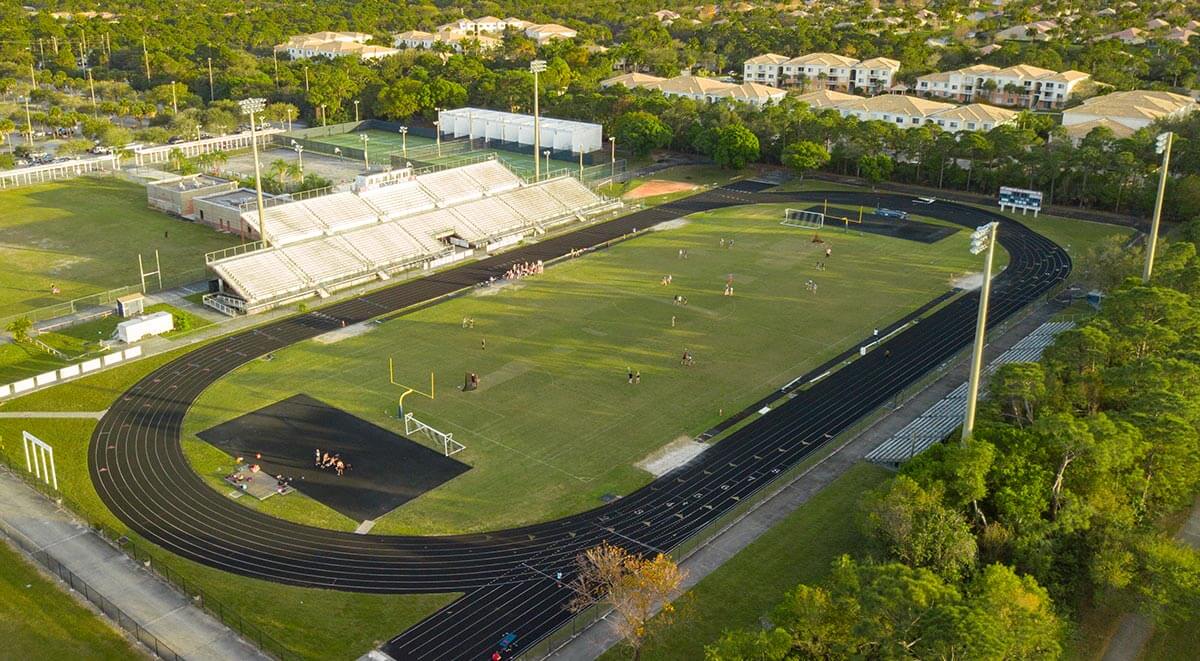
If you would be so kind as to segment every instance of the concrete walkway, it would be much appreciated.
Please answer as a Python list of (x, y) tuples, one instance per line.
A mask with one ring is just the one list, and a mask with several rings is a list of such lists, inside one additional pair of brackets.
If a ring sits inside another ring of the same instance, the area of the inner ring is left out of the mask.
[[(823, 459), (781, 487), (754, 509), (684, 560), (680, 566), (688, 572), (679, 595), (688, 590), (805, 503), (861, 460), (866, 454), (959, 386), (967, 378), (968, 362), (964, 356), (939, 379), (859, 434), (844, 441)], [(548, 657), (560, 661), (591, 661), (621, 641), (608, 621), (602, 619)], [(1047, 306), (1041, 306), (998, 337), (992, 337), (985, 349), (985, 359), (990, 360), (1010, 348), (1048, 319), (1055, 310)]]
[(0, 412), (0, 419), (43, 418), (71, 418), (94, 419), (98, 420), (104, 416), (107, 410), (91, 412), (87, 411), (36, 412)]
[(185, 597), (150, 573), (6, 470), (0, 470), (0, 532), (45, 552), (72, 572), (183, 658), (201, 660), (264, 660), (268, 658), (232, 631), (195, 606)]
[[(1107, 643), (1103, 656), (1103, 661), (1133, 661), (1141, 657), (1143, 649), (1152, 636), (1154, 628), (1153, 621), (1142, 615), (1133, 613), (1123, 615), (1116, 631)], [(1200, 497), (1196, 497), (1190, 515), (1176, 535), (1176, 539), (1194, 548), (1200, 548)]]

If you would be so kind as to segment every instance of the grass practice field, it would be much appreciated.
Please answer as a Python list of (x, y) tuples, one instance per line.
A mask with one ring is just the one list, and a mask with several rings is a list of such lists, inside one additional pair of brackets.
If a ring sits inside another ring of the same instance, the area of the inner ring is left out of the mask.
[[(467, 155), (473, 156), (492, 154), (503, 160), (510, 168), (527, 177), (532, 177), (534, 170), (532, 146), (527, 154), (497, 149), (475, 149), (468, 154), (452, 153), (448, 147), (441, 157), (437, 156), (435, 139), (411, 134), (407, 135), (407, 148), (412, 151), (409, 155), (426, 163), (453, 165)], [(373, 166), (391, 166), (391, 154), (402, 155), (404, 144), (401, 134), (375, 129), (310, 138), (315, 141), (342, 147), (363, 149), (362, 135), (368, 135), (367, 156)], [(552, 170), (565, 169), (578, 170), (578, 161), (567, 161), (551, 158), (549, 162)], [(444, 136), (442, 145), (447, 145), (451, 139)]]
[[(137, 257), (139, 253), (153, 261), (154, 250), (159, 250), (165, 279), (193, 272), (197, 280), (204, 277), (204, 253), (239, 243), (238, 239), (196, 224), (184, 222), (148, 208), (144, 187), (111, 177), (82, 177), (68, 180), (0, 191), (0, 318), (106, 290), (139, 283)], [(51, 285), (57, 285), (61, 293), (51, 294)]]
[(125, 660), (142, 657), (124, 638), (97, 615), (77, 602), (55, 583), (45, 577), (25, 558), (0, 540), (0, 639), (3, 643), (2, 657), (12, 659), (72, 659)]
[[(196, 469), (220, 490), (229, 490), (219, 480), (233, 468), (233, 459), (194, 437), (199, 431), (300, 392), (402, 433), (394, 415), (398, 390), (387, 384), (387, 357), (395, 357), (400, 379), (427, 386), (430, 369), (440, 378), (436, 401), (409, 396), (408, 410), (469, 446), (455, 458), (474, 466), (470, 471), (377, 520), (373, 533), (438, 533), (483, 530), (528, 523), (594, 507), (604, 495), (626, 493), (652, 479), (634, 464), (675, 439), (689, 438), (843, 350), (948, 288), (952, 279), (978, 266), (968, 252), (965, 231), (932, 245), (837, 230), (821, 233), (830, 243), (812, 244), (813, 232), (781, 226), (783, 205), (765, 205), (699, 214), (677, 228), (647, 234), (611, 249), (550, 268), (544, 275), (463, 296), (380, 325), (337, 343), (305, 342), (243, 367), (202, 394), (184, 422), (184, 445)], [(246, 504), (286, 518), (347, 531), (359, 523), (294, 494)], [(456, 390), (467, 371), (480, 374), (481, 389), (467, 394)], [(835, 251), (825, 272), (814, 268), (827, 245)], [(696, 366), (680, 367), (680, 355), (686, 347), (695, 355)], [(735, 296), (722, 296), (727, 274), (733, 274)], [(640, 384), (627, 384), (627, 368), (641, 372)], [(687, 307), (671, 303), (676, 294), (688, 297)], [(816, 294), (804, 287), (810, 277), (820, 285)], [(734, 248), (720, 248), (722, 238), (735, 240)], [(463, 318), (474, 318), (474, 329), (463, 329)], [(659, 284), (666, 274), (674, 276), (671, 286)]]

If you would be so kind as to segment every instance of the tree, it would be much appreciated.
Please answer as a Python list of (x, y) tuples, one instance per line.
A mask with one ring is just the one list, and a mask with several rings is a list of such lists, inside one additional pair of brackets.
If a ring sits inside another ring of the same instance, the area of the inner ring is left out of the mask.
[(797, 173), (802, 181), (805, 173), (817, 170), (827, 164), (831, 157), (828, 151), (821, 144), (810, 141), (800, 141), (791, 144), (784, 148), (781, 158), (782, 163)]
[(867, 502), (867, 531), (884, 549), (889, 555), (914, 567), (926, 568), (947, 579), (957, 579), (975, 562), (976, 542), (967, 523), (960, 514), (942, 503), (941, 487), (936, 485), (927, 491), (909, 477), (900, 475)]
[(417, 113), (420, 108), (417, 99), (417, 94), (422, 86), (421, 82), (410, 79), (400, 79), (380, 90), (377, 97), (376, 110), (385, 117), (396, 120), (409, 118)]
[(1139, 567), (1134, 584), (1140, 610), (1160, 623), (1175, 625), (1192, 619), (1200, 610), (1200, 554), (1196, 550), (1174, 541), (1158, 537), (1145, 540), (1139, 546), (1137, 555)]
[(29, 332), (32, 328), (33, 324), (31, 320), (27, 317), (21, 317), (12, 321), (7, 325), (6, 329), (12, 336), (15, 342), (20, 343), (27, 342), (30, 338)]
[[(580, 611), (600, 602), (607, 602), (617, 615), (615, 622), (616, 630), (633, 650), (633, 658), (638, 660), (643, 645), (653, 627), (660, 627), (669, 623), (676, 610), (670, 598), (679, 587), (686, 575), (670, 557), (660, 553), (652, 557), (642, 557), (628, 553), (625, 549), (603, 542), (577, 557), (578, 574), (572, 585), (576, 594), (571, 603), (572, 610)], [(654, 617), (656, 610), (661, 607), (658, 617)]]
[(874, 185), (879, 183), (889, 178), (894, 168), (894, 163), (891, 157), (883, 153), (868, 153), (859, 157), (858, 163), (860, 174)]
[(736, 170), (745, 168), (749, 162), (757, 159), (759, 155), (759, 142), (757, 136), (743, 125), (738, 124), (717, 129), (715, 142), (712, 156), (715, 162), (723, 168)]
[(1037, 409), (1046, 396), (1045, 373), (1040, 363), (1010, 363), (1000, 367), (993, 376), (989, 389), (992, 401), (998, 403), (1002, 415), (1013, 421), (1019, 426), (1034, 423)]
[(667, 146), (670, 142), (673, 136), (669, 127), (653, 114), (643, 111), (634, 111), (622, 115), (617, 119), (612, 128), (612, 134), (623, 147), (630, 150), (638, 157), (646, 157), (651, 151)]

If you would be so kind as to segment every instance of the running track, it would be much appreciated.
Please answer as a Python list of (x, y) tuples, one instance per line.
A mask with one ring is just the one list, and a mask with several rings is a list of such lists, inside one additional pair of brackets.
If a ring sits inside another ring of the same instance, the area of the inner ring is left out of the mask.
[(876, 350), (842, 368), (709, 449), (693, 462), (612, 503), (567, 518), (516, 529), (457, 536), (431, 537), (359, 535), (314, 528), (273, 518), (240, 505), (205, 484), (190, 467), (179, 443), (184, 413), (205, 387), (249, 360), (322, 333), (446, 295), (502, 273), (512, 261), (556, 258), (575, 248), (593, 246), (640, 228), (700, 211), (748, 203), (821, 201), (871, 207), (877, 203), (974, 227), (993, 220), (1001, 222), (1000, 241), (1010, 254), (1009, 266), (994, 281), (990, 321), (997, 324), (1067, 277), (1072, 265), (1063, 249), (1018, 223), (975, 208), (944, 202), (915, 206), (910, 197), (853, 193), (790, 194), (762, 192), (763, 186), (748, 182), (716, 189), (434, 275), (348, 299), (314, 312), (284, 319), (216, 341), (159, 368), (124, 393), (99, 422), (89, 447), (91, 478), (101, 498), (117, 516), (144, 537), (181, 556), (234, 573), (294, 585), (373, 593), (464, 592), (464, 596), (389, 641), (382, 649), (396, 659), (485, 659), (504, 632), (515, 631), (526, 648), (570, 619), (564, 605), (571, 595), (551, 577), (561, 570), (569, 580), (576, 554), (605, 540), (633, 549), (670, 549), (697, 532), (849, 426), (967, 345), (972, 339), (978, 295), (962, 296), (888, 341), (889, 357)]

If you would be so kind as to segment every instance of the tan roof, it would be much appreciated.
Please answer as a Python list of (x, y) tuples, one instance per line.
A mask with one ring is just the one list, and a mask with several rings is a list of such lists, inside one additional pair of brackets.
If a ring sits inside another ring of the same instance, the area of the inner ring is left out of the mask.
[(688, 75), (682, 75), (644, 86), (651, 89), (657, 89), (665, 93), (684, 94), (719, 95), (723, 92), (727, 94), (729, 89), (737, 86), (714, 79)]
[(900, 62), (893, 59), (882, 57), (877, 57), (861, 61), (856, 66), (863, 68), (882, 69), (889, 69), (895, 71), (899, 70), (901, 66)]
[(958, 73), (965, 75), (974, 75), (998, 72), (1000, 69), (992, 65), (984, 64), (977, 64), (971, 66), (965, 67), (957, 70)]
[(771, 53), (764, 54), (752, 57), (746, 60), (744, 64), (781, 64), (789, 59), (787, 56)]
[(821, 109), (834, 107), (840, 104), (864, 99), (862, 97), (833, 90), (820, 90), (799, 95), (794, 98), (798, 101), (804, 103), (815, 109)]
[(948, 72), (938, 72), (922, 75), (917, 78), (917, 81), (924, 81), (932, 83), (942, 83), (949, 82), (951, 78), (960, 72), (954, 71)]
[(1097, 128), (1104, 127), (1110, 129), (1116, 138), (1126, 138), (1132, 136), (1135, 132), (1133, 129), (1118, 122), (1103, 117), (1098, 119), (1063, 127), (1066, 135), (1074, 140), (1082, 139), (1088, 135), (1093, 130)]
[(738, 85), (734, 85), (726, 89), (718, 89), (716, 95), (725, 96), (744, 101), (758, 101), (762, 102), (779, 99), (786, 95), (786, 90), (757, 83), (749, 82)]
[(899, 114), (911, 116), (927, 116), (954, 108), (953, 104), (928, 100), (913, 96), (889, 94), (867, 98), (857, 101), (848, 101), (838, 105), (839, 109), (871, 113), (878, 113)]
[(1047, 76), (1054, 75), (1056, 72), (1046, 69), (1025, 64), (1018, 64), (995, 71), (993, 75), (997, 76), (1023, 78), (1035, 79)]
[(659, 83), (667, 79), (647, 74), (635, 72), (620, 75), (600, 81), (601, 88), (619, 84), (623, 85), (629, 88), (634, 88)]
[(564, 34), (574, 34), (577, 32), (569, 27), (554, 23), (547, 23), (528, 26), (528, 28), (541, 33)]
[(973, 122), (998, 124), (1009, 121), (1016, 117), (1018, 113), (1015, 111), (979, 103), (971, 103), (944, 111), (936, 114), (937, 119), (955, 120), (961, 122)]
[(1090, 79), (1090, 74), (1075, 70), (1067, 70), (1046, 77), (1042, 80), (1058, 82), (1072, 82), (1082, 80)]
[(1076, 112), (1080, 113), (1121, 117), (1155, 119), (1190, 108), (1195, 110), (1196, 102), (1190, 97), (1169, 92), (1146, 90), (1134, 90), (1132, 91), (1115, 92), (1102, 96), (1092, 97), (1076, 108), (1063, 111), (1067, 113)]
[(840, 67), (849, 67), (859, 62), (856, 59), (831, 53), (823, 52), (819, 52), (799, 56), (786, 61), (785, 64), (794, 65), (816, 65)]
[(421, 41), (430, 40), (435, 37), (432, 33), (415, 30), (410, 30), (394, 35), (395, 39), (406, 40), (416, 40)]
[(498, 17), (489, 15), (477, 19), (473, 22), (480, 23), (499, 23), (503, 21)]

